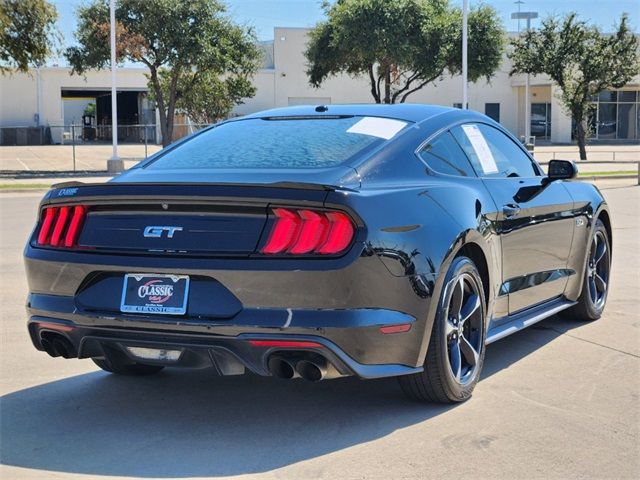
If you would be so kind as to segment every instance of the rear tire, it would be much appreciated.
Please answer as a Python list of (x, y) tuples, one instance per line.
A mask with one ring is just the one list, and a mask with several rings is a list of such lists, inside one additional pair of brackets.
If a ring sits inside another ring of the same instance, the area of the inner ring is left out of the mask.
[(113, 348), (107, 347), (103, 347), (105, 354), (104, 358), (92, 358), (93, 362), (104, 371), (115, 374), (129, 376), (143, 376), (155, 374), (162, 370), (164, 366), (141, 364), (133, 361), (123, 353)]
[(483, 364), (485, 352), (486, 322), (486, 306), (482, 281), (478, 271), (472, 260), (463, 256), (454, 259), (447, 273), (431, 335), (423, 372), (405, 376), (398, 377), (401, 388), (409, 398), (423, 402), (458, 403), (469, 399), (480, 376)]
[(584, 271), (582, 291), (577, 304), (562, 312), (562, 316), (579, 321), (594, 321), (600, 318), (606, 304), (610, 279), (611, 257), (611, 249), (607, 230), (602, 221), (597, 219), (589, 241), (589, 248)]

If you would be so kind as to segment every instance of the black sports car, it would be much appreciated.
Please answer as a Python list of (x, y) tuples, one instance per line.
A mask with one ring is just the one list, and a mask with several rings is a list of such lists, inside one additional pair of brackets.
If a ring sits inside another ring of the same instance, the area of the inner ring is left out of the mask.
[(547, 176), (512, 134), (486, 116), (470, 111), (433, 106), (403, 104), (312, 106), (277, 109), (223, 122), (170, 146), (105, 184), (61, 183), (46, 194), (40, 206), (39, 219), (24, 253), (30, 292), (28, 299), (29, 332), (36, 348), (64, 358), (92, 358), (99, 367), (113, 373), (135, 375), (156, 373), (165, 366), (214, 367), (220, 375), (242, 374), (247, 369), (258, 374), (315, 381), (349, 375), (365, 379), (398, 375), (403, 391), (420, 400), (456, 402), (469, 398), (481, 373), (486, 345), (561, 311), (585, 321), (599, 318), (606, 302), (611, 262), (611, 225), (609, 211), (599, 191), (589, 183), (573, 182), (577, 168), (569, 161), (552, 161)]

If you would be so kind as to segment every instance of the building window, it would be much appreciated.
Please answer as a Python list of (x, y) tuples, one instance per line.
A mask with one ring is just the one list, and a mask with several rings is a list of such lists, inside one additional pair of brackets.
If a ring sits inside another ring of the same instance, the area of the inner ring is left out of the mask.
[(500, 104), (498, 103), (485, 103), (485, 115), (486, 115), (495, 121), (499, 123), (500, 121)]
[(455, 108), (462, 109), (462, 103), (453, 103), (453, 107)]
[[(591, 138), (597, 140), (635, 140), (640, 139), (640, 91), (634, 90), (606, 90), (592, 97), (592, 102), (587, 121)], [(575, 120), (572, 120), (572, 132), (575, 139)]]

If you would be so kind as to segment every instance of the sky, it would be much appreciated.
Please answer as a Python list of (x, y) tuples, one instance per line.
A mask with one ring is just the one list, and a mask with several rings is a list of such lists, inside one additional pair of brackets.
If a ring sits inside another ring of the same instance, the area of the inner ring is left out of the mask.
[[(226, 0), (229, 14), (239, 23), (253, 26), (260, 41), (273, 39), (273, 28), (277, 26), (282, 27), (311, 27), (324, 16), (320, 0)], [(526, 0), (520, 7), (522, 11), (538, 11), (541, 18), (575, 11), (585, 20), (598, 26), (605, 31), (610, 31), (623, 12), (629, 13), (632, 27), (636, 32), (640, 32), (640, 0)], [(56, 6), (59, 15), (58, 26), (63, 36), (65, 47), (74, 44), (73, 33), (76, 25), (75, 14), (77, 7), (89, 0), (49, 0)], [(510, 20), (510, 13), (518, 10), (514, 0), (486, 0), (482, 3), (490, 4), (499, 12), (505, 28), (509, 31), (517, 31), (517, 20)], [(462, 6), (462, 0), (451, 0), (451, 4)], [(478, 0), (468, 0), (471, 6), (482, 2)], [(52, 61), (64, 65), (64, 60), (56, 59)], [(532, 27), (537, 25), (534, 19)]]

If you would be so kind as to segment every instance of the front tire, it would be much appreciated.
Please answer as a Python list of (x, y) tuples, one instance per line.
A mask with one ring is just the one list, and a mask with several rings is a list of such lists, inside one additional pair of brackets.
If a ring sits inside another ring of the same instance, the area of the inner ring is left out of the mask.
[(115, 374), (129, 376), (143, 376), (155, 374), (162, 370), (165, 366), (141, 364), (133, 361), (120, 351), (113, 348), (103, 347), (105, 355), (104, 358), (92, 358), (92, 361), (103, 370)]
[(470, 398), (480, 375), (484, 361), (486, 329), (486, 306), (482, 281), (478, 271), (472, 260), (463, 256), (454, 259), (446, 274), (437, 312), (432, 331), (423, 372), (398, 378), (402, 389), (411, 398), (422, 402), (456, 403), (463, 402)]
[(606, 303), (610, 279), (611, 259), (611, 249), (607, 230), (602, 221), (598, 219), (591, 235), (583, 280), (582, 290), (577, 304), (563, 312), (564, 316), (575, 320), (586, 321), (594, 321), (601, 317)]

